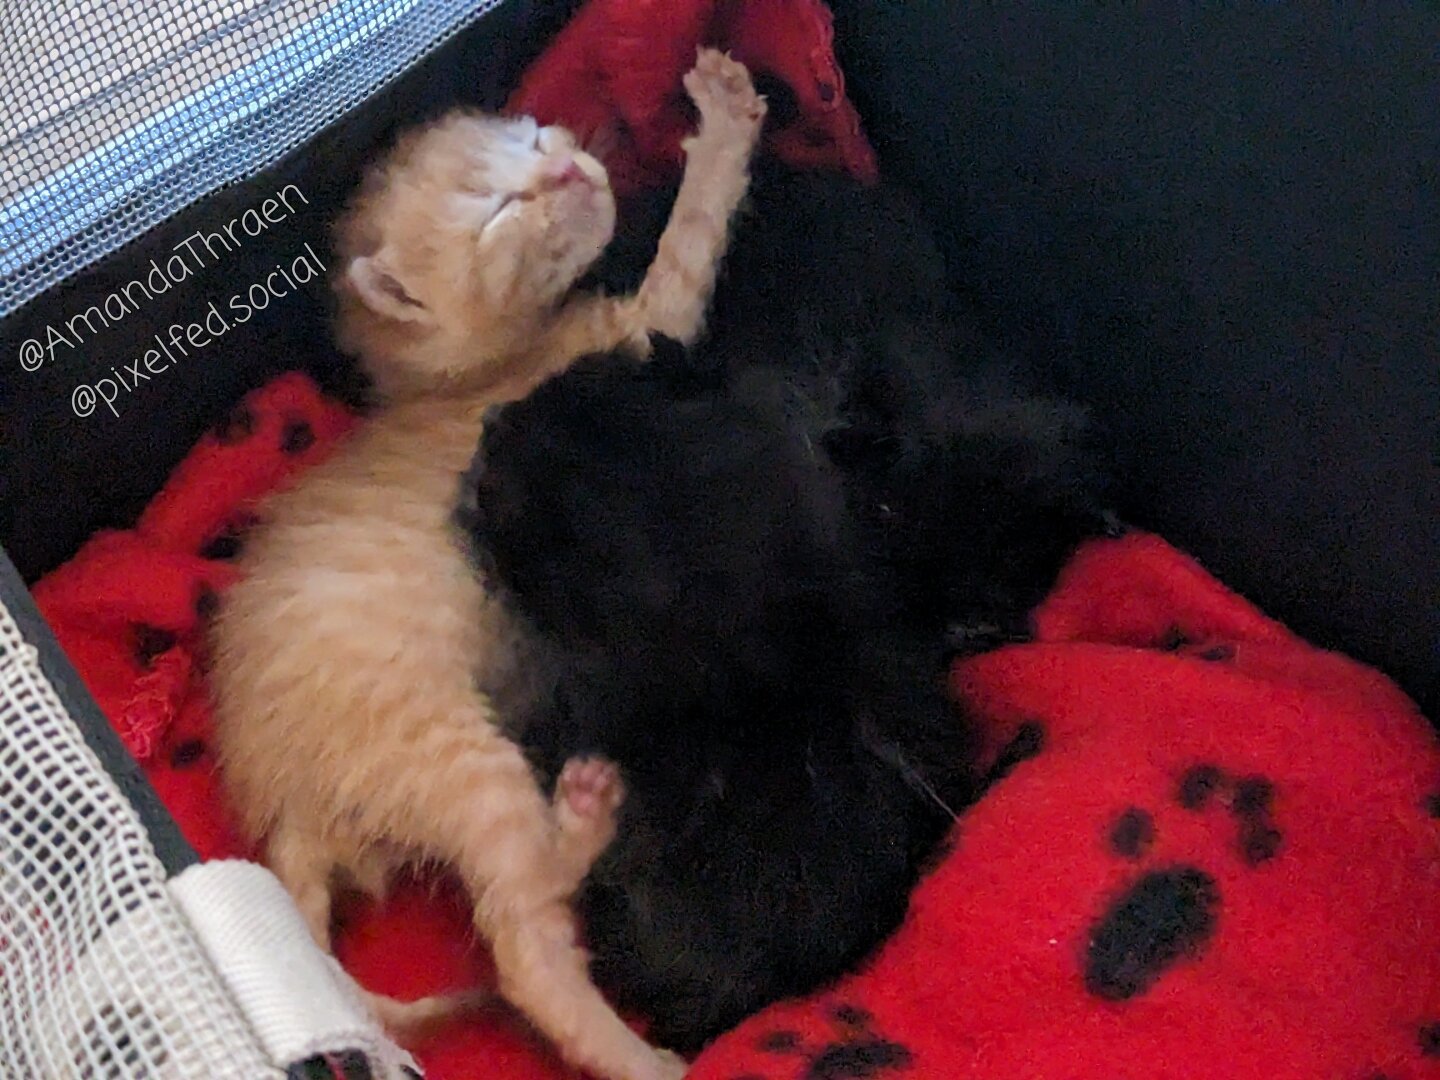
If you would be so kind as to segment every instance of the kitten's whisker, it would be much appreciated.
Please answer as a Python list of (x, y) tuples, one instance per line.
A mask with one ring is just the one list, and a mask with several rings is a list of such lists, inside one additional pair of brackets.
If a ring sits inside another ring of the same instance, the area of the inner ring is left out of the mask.
[(903, 774), (907, 780), (917, 787), (926, 795), (955, 822), (959, 822), (959, 815), (939, 794), (936, 790), (909, 762), (902, 754), (897, 753), (896, 758)]

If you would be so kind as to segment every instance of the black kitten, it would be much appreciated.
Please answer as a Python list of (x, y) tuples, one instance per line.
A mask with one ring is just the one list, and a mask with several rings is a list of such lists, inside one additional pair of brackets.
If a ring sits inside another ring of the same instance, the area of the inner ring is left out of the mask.
[[(1026, 394), (956, 315), (939, 253), (904, 197), (837, 177), (794, 173), (767, 162), (755, 177), (751, 215), (739, 223), (704, 341), (687, 353), (664, 341), (644, 367), (617, 357), (590, 358), (490, 417), (461, 504), (480, 564), (513, 613), (533, 626), (541, 686), (513, 729), (549, 777), (572, 755), (597, 751), (620, 763), (628, 788), (617, 838), (580, 896), (600, 985), (653, 1020), (656, 1040), (688, 1053), (774, 999), (807, 992), (851, 969), (900, 923), (914, 883), (954, 816), (976, 795), (969, 730), (942, 693), (946, 628), (957, 623), (967, 650), (1025, 635), (1028, 615), (1077, 541), (1105, 527), (1081, 413)], [(595, 273), (595, 283), (623, 289), (647, 266), (672, 196), (664, 192), (625, 209), (626, 228)]]
[(597, 982), (621, 1003), (651, 1017), (657, 1042), (688, 1054), (768, 1002), (812, 989), (850, 969), (899, 925), (925, 860), (974, 791), (968, 730), (943, 694), (939, 646), (906, 632), (887, 570), (872, 558), (849, 512), (842, 473), (817, 448), (815, 427), (781, 370), (757, 367), (733, 374), (699, 370), (678, 346), (658, 340), (656, 357), (640, 370), (626, 357), (592, 357), (491, 418), (461, 520), (482, 541), (477, 554), (488, 577), (545, 641), (550, 690), (512, 723), (548, 781), (575, 754), (598, 753), (621, 764), (628, 789), (616, 838), (579, 897)]
[[(772, 158), (758, 161), (747, 214), (738, 222), (697, 365), (780, 368), (794, 385), (796, 407), (813, 412), (822, 449), (845, 473), (848, 499), (875, 549), (897, 572), (908, 618), (919, 633), (959, 632), (961, 641), (983, 646), (1026, 636), (1029, 612), (1048, 591), (1059, 568), (1080, 540), (1115, 528), (1104, 511), (1107, 492), (1098, 433), (1079, 407), (1035, 393), (1046, 373), (1021, 373), (979, 330), (947, 285), (944, 259), (908, 194), (889, 185), (867, 187), (840, 175), (793, 171)], [(674, 197), (671, 191), (646, 194), (624, 206), (622, 231), (591, 274), (591, 283), (612, 289), (634, 288), (648, 266)]]

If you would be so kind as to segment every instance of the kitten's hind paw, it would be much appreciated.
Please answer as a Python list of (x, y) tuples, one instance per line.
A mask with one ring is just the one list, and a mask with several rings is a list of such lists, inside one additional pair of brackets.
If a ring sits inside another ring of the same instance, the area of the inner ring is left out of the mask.
[(749, 128), (758, 130), (767, 112), (766, 102), (755, 90), (750, 74), (746, 67), (726, 54), (715, 49), (702, 47), (699, 51), (696, 65), (683, 77), (684, 86), (700, 113), (702, 131), (718, 124), (733, 128)]
[(571, 867), (577, 883), (588, 874), (591, 866), (613, 839), (616, 831), (616, 813), (624, 798), (624, 787), (617, 766), (605, 760), (592, 757), (575, 757), (566, 762), (555, 784), (553, 807), (559, 834), (561, 856)]
[(593, 821), (604, 816), (612, 816), (623, 800), (624, 789), (618, 768), (604, 759), (591, 757), (570, 758), (565, 764), (556, 783), (555, 799), (557, 812), (563, 809), (573, 821)]

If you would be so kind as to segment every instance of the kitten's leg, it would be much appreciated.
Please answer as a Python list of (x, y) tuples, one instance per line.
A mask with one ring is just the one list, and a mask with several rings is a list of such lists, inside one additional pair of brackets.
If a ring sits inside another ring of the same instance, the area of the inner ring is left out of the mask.
[[(389, 871), (383, 856), (361, 853), (348, 858), (291, 823), (281, 823), (267, 845), (267, 864), (290, 894), (320, 949), (331, 953), (332, 880), (337, 869), (348, 870), (365, 890), (377, 894), (383, 887)], [(429, 996), (415, 1000), (403, 1001), (358, 987), (372, 1014), (392, 1033), (410, 1036), (463, 1013), (493, 1004), (495, 995), (486, 990)]]
[(618, 769), (613, 764), (598, 758), (572, 758), (566, 762), (556, 783), (553, 803), (557, 826), (560, 832), (560, 855), (574, 877), (576, 889), (589, 873), (595, 861), (614, 838), (616, 827), (615, 815), (625, 795)]
[(755, 91), (750, 75), (743, 65), (715, 49), (701, 48), (695, 67), (684, 77), (684, 84), (701, 116), (698, 132), (683, 143), (688, 161), (670, 218), (660, 238), (656, 255), (634, 300), (641, 326), (689, 345), (699, 336), (712, 297), (720, 263), (727, 249), (731, 221), (748, 189), (750, 160), (759, 141), (767, 104)]
[(389, 893), (390, 881), (396, 869), (403, 864), (403, 860), (394, 858), (391, 853), (372, 845), (352, 853), (348, 862), (343, 863), (340, 869), (346, 873), (354, 887), (378, 903), (384, 901)]
[[(423, 740), (396, 745), (384, 759), (385, 806), (373, 805), (374, 825), (412, 848), (434, 854), (456, 867), (472, 898), (477, 928), (491, 945), (501, 996), (529, 1020), (569, 1063), (606, 1080), (672, 1080), (683, 1075), (683, 1064), (653, 1048), (624, 1023), (591, 981), (570, 899), (578, 883), (576, 859), (564, 856), (556, 819), (520, 749), (495, 731), (493, 715), (477, 701), (452, 701), (452, 709), (426, 695), (424, 723), (403, 725), (426, 733)], [(594, 845), (593, 826), (586, 824), (582, 846)]]
[(331, 950), (331, 923), (332, 879), (335, 868), (333, 855), (322, 842), (290, 821), (282, 819), (268, 840), (266, 847), (266, 863), (288, 892), (319, 947), (326, 952)]
[(761, 132), (767, 104), (755, 91), (746, 67), (713, 49), (701, 49), (696, 65), (685, 77), (685, 85), (701, 115), (699, 131), (684, 142), (688, 160), (671, 214), (657, 246), (657, 253), (635, 295), (621, 299), (593, 296), (580, 297), (561, 311), (549, 329), (540, 355), (548, 359), (544, 374), (531, 379), (513, 398), (582, 355), (624, 347), (639, 357), (648, 357), (652, 331), (689, 345), (699, 336), (727, 246), (730, 223), (749, 187), (749, 165)]

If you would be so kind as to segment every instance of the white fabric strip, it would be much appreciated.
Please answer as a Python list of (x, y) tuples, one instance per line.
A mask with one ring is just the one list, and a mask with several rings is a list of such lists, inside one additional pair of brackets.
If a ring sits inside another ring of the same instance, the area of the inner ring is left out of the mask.
[(225, 860), (193, 866), (171, 880), (168, 886), (270, 1060), (286, 1066), (319, 1054), (361, 1051), (370, 1059), (376, 1080), (403, 1080), (407, 1066), (415, 1076), (420, 1072), (414, 1059), (385, 1036), (369, 1012), (355, 983), (333, 958), (318, 948), (279, 880), (265, 868), (252, 862)]

